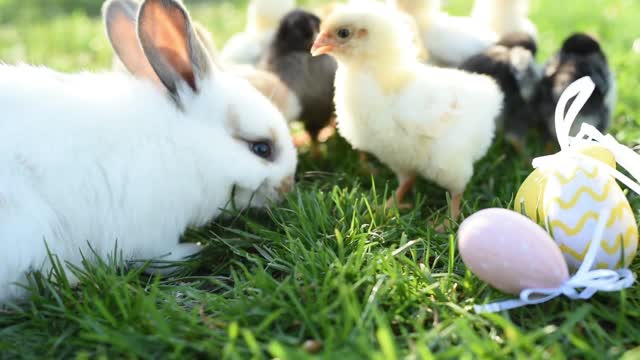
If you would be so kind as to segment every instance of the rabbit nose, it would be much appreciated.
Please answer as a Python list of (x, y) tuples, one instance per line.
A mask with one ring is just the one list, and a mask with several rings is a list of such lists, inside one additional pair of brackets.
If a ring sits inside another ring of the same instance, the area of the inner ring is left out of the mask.
[(284, 195), (292, 191), (294, 187), (295, 181), (293, 176), (289, 176), (284, 179), (283, 180), (280, 184), (280, 185), (277, 189), (277, 190), (280, 195)]

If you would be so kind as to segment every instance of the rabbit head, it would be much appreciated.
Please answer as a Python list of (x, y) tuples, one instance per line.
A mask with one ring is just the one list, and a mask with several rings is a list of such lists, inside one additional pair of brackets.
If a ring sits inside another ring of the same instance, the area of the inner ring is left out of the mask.
[(247, 81), (223, 72), (213, 63), (208, 52), (202, 44), (186, 10), (179, 0), (146, 0), (141, 3), (133, 0), (110, 0), (105, 3), (103, 11), (108, 37), (117, 55), (132, 76), (151, 82), (175, 105), (176, 115), (190, 122), (197, 122), (210, 132), (212, 158), (217, 160), (210, 165), (219, 169), (219, 175), (232, 191), (234, 204), (240, 208), (265, 206), (269, 201), (279, 201), (293, 186), (293, 178), (297, 162), (297, 157), (286, 122), (279, 111)]

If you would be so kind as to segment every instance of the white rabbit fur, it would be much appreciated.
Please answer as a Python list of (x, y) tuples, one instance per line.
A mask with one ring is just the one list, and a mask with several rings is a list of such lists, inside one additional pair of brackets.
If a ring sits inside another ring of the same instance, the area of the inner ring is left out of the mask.
[[(239, 208), (266, 206), (271, 200), (278, 200), (291, 188), (297, 160), (295, 151), (285, 121), (273, 105), (246, 82), (218, 71), (197, 80), (198, 88), (195, 94), (184, 81), (177, 87), (181, 108), (152, 81), (121, 73), (101, 73), (61, 74), (45, 68), (0, 65), (0, 246), (0, 304), (25, 294), (19, 285), (30, 270), (50, 270), (45, 244), (62, 260), (78, 265), (82, 254), (90, 255), (89, 243), (98, 256), (107, 256), (117, 246), (127, 260), (152, 259), (168, 255), (165, 259), (178, 260), (200, 250), (196, 245), (178, 243), (186, 227), (203, 225), (217, 216), (232, 202)], [(253, 154), (248, 144), (242, 139), (273, 139), (276, 156), (273, 162)]]

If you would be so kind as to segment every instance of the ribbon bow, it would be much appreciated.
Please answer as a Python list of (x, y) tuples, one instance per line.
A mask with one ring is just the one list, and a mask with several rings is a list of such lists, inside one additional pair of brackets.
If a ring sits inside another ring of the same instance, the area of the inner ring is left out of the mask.
[[(579, 113), (595, 90), (595, 85), (590, 77), (583, 77), (570, 85), (561, 96), (556, 107), (555, 120), (556, 134), (562, 151), (554, 155), (540, 157), (533, 160), (534, 168), (552, 166), (560, 157), (576, 159), (590, 163), (614, 177), (635, 192), (640, 194), (640, 156), (626, 146), (620, 144), (610, 135), (603, 135), (594, 127), (588, 124), (582, 124), (581, 129), (577, 136), (571, 138), (570, 131), (572, 126)], [(606, 209), (601, 215), (584, 261), (576, 273), (560, 287), (552, 289), (526, 289), (521, 292), (519, 300), (509, 300), (491, 304), (474, 306), (476, 313), (497, 312), (516, 308), (528, 305), (541, 304), (562, 295), (574, 300), (584, 300), (589, 299), (599, 291), (606, 292), (615, 292), (631, 287), (635, 281), (635, 275), (628, 269), (613, 270), (603, 269), (592, 270), (606, 227), (606, 222), (611, 213), (612, 209)], [(631, 174), (635, 181), (613, 168), (598, 160), (570, 150), (576, 145), (591, 144), (595, 142), (609, 150), (614, 156), (617, 164), (621, 166)], [(571, 98), (575, 98), (571, 106), (565, 115), (565, 110)]]

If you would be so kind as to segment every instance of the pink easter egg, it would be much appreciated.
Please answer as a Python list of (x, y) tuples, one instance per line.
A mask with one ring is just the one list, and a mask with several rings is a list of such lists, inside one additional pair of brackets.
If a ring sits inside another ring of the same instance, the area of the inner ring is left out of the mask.
[(502, 209), (486, 209), (478, 212), (465, 220), (458, 231), (458, 247), (463, 260), (467, 266), (475, 275), (495, 288), (507, 293), (517, 295), (523, 290), (534, 288), (558, 288), (570, 278), (567, 264), (558, 246), (548, 234), (543, 229), (528, 218), (513, 211)]

